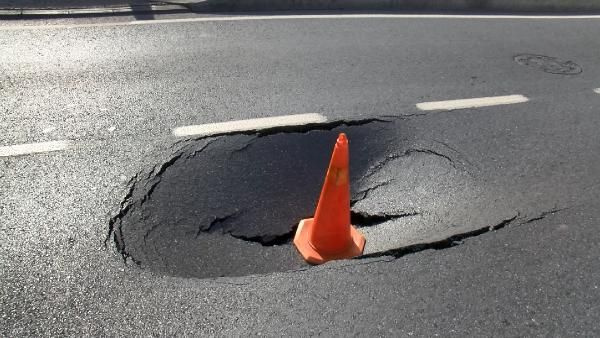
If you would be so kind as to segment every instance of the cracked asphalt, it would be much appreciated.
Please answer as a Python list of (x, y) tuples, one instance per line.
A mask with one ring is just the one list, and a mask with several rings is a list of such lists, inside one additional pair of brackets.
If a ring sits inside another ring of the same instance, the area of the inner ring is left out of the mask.
[[(600, 87), (598, 31), (600, 20), (386, 19), (365, 18), (173, 23), (138, 26), (96, 26), (48, 29), (8, 29), (0, 25), (0, 110), (1, 146), (66, 139), (74, 144), (64, 151), (0, 158), (0, 289), (1, 336), (288, 335), (355, 335), (598, 336), (600, 332), (600, 236), (598, 232), (600, 168), (600, 97), (593, 89)], [(282, 166), (307, 162), (300, 156), (284, 163), (285, 155), (303, 154), (322, 165), (328, 160), (315, 155), (331, 151), (328, 140), (339, 131), (348, 131), (351, 146), (354, 218), (368, 238), (366, 257), (311, 268), (298, 261), (284, 242), (292, 224), (277, 222), (307, 212), (320, 187), (298, 183), (320, 179), (321, 168), (306, 164), (307, 177), (289, 177), (295, 189), (282, 191), (275, 185)], [(170, 133), (179, 126), (317, 111), (338, 124), (257, 134), (251, 133), (181, 140)], [(415, 107), (418, 102), (513, 94), (527, 95), (529, 102), (509, 105), (423, 112)], [(572, 75), (553, 74), (517, 63), (513, 58), (526, 52), (575, 62), (583, 71)], [(187, 240), (179, 246), (165, 240), (165, 216), (183, 215), (203, 243), (198, 249), (182, 230), (178, 238)], [(125, 221), (143, 209), (147, 217), (142, 225), (158, 224), (143, 246), (127, 245), (147, 234), (147, 228), (127, 228)], [(269, 206), (278, 198), (285, 201), (286, 217), (257, 212), (254, 206)], [(274, 193), (269, 197), (258, 183), (244, 178), (266, 178)], [(203, 274), (187, 275), (172, 264), (179, 262)], [(273, 221), (269, 232), (246, 219)], [(193, 260), (185, 250), (204, 250), (203, 260)], [(211, 271), (215, 260), (231, 270)], [(190, 208), (191, 201), (207, 206), (200, 211)], [(144, 266), (147, 256), (157, 261), (151, 268)], [(248, 207), (238, 217), (236, 204)], [(263, 255), (264, 262), (246, 260)], [(348, 124), (368, 120), (362, 127)]]

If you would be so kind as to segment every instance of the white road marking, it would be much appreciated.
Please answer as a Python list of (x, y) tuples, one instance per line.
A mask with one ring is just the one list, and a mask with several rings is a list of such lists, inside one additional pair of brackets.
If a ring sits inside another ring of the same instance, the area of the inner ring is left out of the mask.
[(432, 110), (448, 110), (480, 107), (511, 104), (520, 103), (529, 101), (529, 99), (522, 95), (510, 95), (508, 96), (504, 96), (488, 97), (463, 99), (442, 101), (426, 102), (416, 104), (418, 109), (427, 111)]
[(184, 126), (173, 129), (173, 134), (178, 137), (187, 136), (203, 136), (229, 133), (239, 131), (245, 131), (258, 130), (276, 127), (304, 125), (314, 123), (322, 123), (327, 121), (326, 117), (322, 115), (313, 113), (305, 114), (290, 115), (271, 117), (232, 121), (226, 122), (205, 124), (199, 125)]
[(70, 144), (70, 141), (60, 140), (62, 141), (55, 141), (36, 143), (14, 145), (8, 146), (4, 146), (0, 147), (0, 157), (4, 157), (24, 155), (38, 153), (57, 151), (64, 150), (68, 148)]
[(594, 92), (598, 94), (600, 94), (600, 88), (596, 88), (595, 90), (594, 88)]
[(319, 15), (267, 15), (245, 16), (215, 16), (190, 18), (151, 20), (145, 20), (118, 22), (90, 23), (91, 24), (59, 24), (37, 25), (7, 25), (0, 27), (0, 30), (16, 30), (61, 29), (98, 27), (121, 26), (151, 25), (177, 23), (208, 22), (233, 21), (279, 20), (310, 19), (516, 19), (539, 20), (567, 20), (590, 19), (600, 19), (600, 15), (462, 15), (440, 14), (321, 14)]

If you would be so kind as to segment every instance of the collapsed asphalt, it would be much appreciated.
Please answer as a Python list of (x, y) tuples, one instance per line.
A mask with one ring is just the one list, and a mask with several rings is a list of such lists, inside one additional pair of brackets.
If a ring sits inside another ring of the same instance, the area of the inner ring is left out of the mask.
[[(370, 191), (378, 186), (360, 190), (362, 180), (382, 168), (381, 158), (385, 159), (392, 153), (402, 149), (402, 142), (398, 142), (398, 126), (390, 120), (371, 119), (362, 121), (341, 121), (328, 124), (305, 126), (303, 130), (272, 130), (260, 133), (212, 137), (188, 142), (167, 161), (158, 165), (147, 174), (140, 174), (132, 181), (130, 193), (125, 199), (120, 213), (113, 218), (110, 225), (119, 251), (142, 267), (164, 274), (187, 277), (210, 277), (235, 276), (291, 270), (307, 266), (290, 243), (299, 220), (313, 215), (334, 142), (339, 132), (345, 132), (350, 137), (352, 204), (366, 198)], [(399, 217), (411, 216), (410, 213), (394, 215), (371, 215), (365, 211), (352, 213), (352, 220), (358, 226), (371, 226)]]

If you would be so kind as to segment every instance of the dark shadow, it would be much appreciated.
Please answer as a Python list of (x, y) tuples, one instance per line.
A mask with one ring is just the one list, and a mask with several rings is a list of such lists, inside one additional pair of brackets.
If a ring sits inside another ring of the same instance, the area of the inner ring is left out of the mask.
[(152, 4), (148, 2), (146, 3), (134, 2), (130, 4), (130, 5), (133, 11), (133, 16), (134, 16), (136, 20), (154, 20), (154, 15), (152, 11)]

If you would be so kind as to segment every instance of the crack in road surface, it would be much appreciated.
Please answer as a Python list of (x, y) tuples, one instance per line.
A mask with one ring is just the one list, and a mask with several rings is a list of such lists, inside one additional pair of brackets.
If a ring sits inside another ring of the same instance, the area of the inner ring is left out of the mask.
[[(373, 226), (375, 226), (385, 222), (405, 217), (417, 216), (421, 213), (415, 212), (393, 214), (371, 214), (364, 212), (359, 212), (351, 211), (351, 223), (358, 228)], [(289, 244), (291, 243), (297, 228), (298, 223), (290, 226), (290, 231), (279, 235), (264, 235), (248, 236), (232, 234), (230, 231), (224, 231), (221, 233), (229, 235), (237, 239), (249, 242), (258, 243), (264, 246), (269, 246)], [(208, 227), (199, 229), (197, 236), (198, 236), (203, 232), (209, 232), (214, 231), (214, 228), (218, 226), (222, 227), (225, 222), (234, 217), (238, 217), (240, 213), (236, 212), (222, 217), (215, 217)]]
[(516, 222), (517, 225), (526, 225), (543, 219), (550, 215), (553, 215), (569, 208), (556, 208), (548, 211), (541, 212), (538, 216), (533, 217), (519, 221), (518, 220), (520, 213), (517, 212), (513, 217), (503, 220), (496, 224), (465, 232), (456, 234), (443, 238), (428, 242), (419, 243), (395, 249), (368, 254), (358, 257), (361, 259), (376, 257), (391, 256), (397, 258), (410, 254), (432, 249), (435, 250), (441, 250), (450, 248), (462, 244), (464, 240), (491, 232), (500, 230), (505, 228)]
[(375, 226), (385, 222), (392, 221), (400, 218), (418, 216), (422, 214), (419, 212), (387, 213), (371, 214), (365, 212), (359, 212), (351, 211), (351, 223), (356, 226), (360, 228), (365, 227)]
[(566, 207), (564, 208), (555, 208), (541, 213), (539, 216), (531, 218), (527, 220), (520, 224), (527, 224), (536, 221), (541, 220), (549, 216), (560, 212), (566, 210), (570, 208)]
[(357, 203), (363, 200), (368, 198), (369, 194), (376, 190), (377, 189), (388, 185), (394, 181), (394, 179), (388, 179), (388, 180), (381, 182), (378, 183), (374, 185), (361, 190), (354, 194), (355, 196), (351, 198), (350, 205), (351, 207), (355, 205)]
[(363, 177), (363, 178), (368, 178), (374, 175), (391, 162), (398, 159), (403, 158), (409, 157), (416, 153), (420, 153), (437, 156), (445, 160), (455, 169), (457, 169), (454, 160), (450, 156), (435, 150), (429, 149), (414, 148), (410, 148), (401, 153), (396, 153), (390, 154), (385, 157), (370, 167)]
[(478, 236), (491, 231), (499, 230), (507, 226), (517, 219), (519, 215), (518, 212), (515, 216), (503, 220), (496, 224), (479, 228), (471, 231), (456, 234), (429, 242), (418, 243), (390, 250), (364, 255), (360, 258), (365, 258), (387, 256), (392, 256), (396, 258), (399, 258), (407, 254), (414, 253), (430, 249), (439, 250), (446, 249), (461, 244), (463, 240), (472, 237)]

